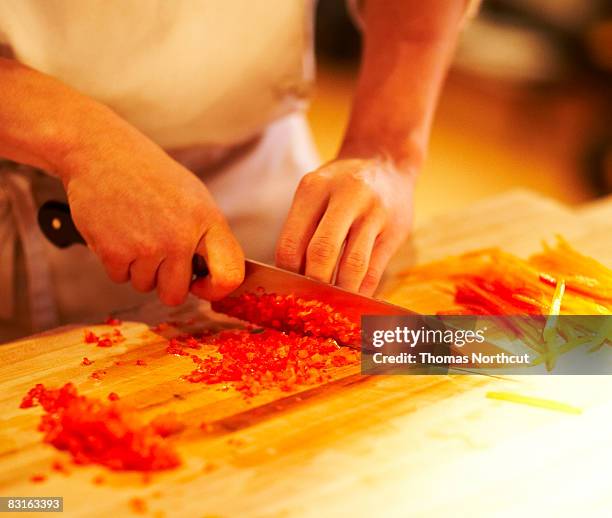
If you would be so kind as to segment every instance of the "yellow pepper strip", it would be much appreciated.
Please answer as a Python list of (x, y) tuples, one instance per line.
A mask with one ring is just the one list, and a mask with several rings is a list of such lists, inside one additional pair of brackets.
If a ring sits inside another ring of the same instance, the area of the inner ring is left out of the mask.
[(565, 290), (565, 284), (564, 280), (559, 280), (557, 284), (550, 307), (550, 314), (545, 325), (543, 332), (543, 339), (547, 346), (547, 358), (546, 365), (548, 372), (552, 371), (556, 363), (557, 357), (556, 351), (557, 349), (557, 323)]
[(515, 393), (507, 392), (486, 392), (486, 398), (491, 399), (505, 401), (515, 403), (522, 404), (554, 411), (564, 412), (570, 414), (579, 415), (582, 413), (582, 409), (571, 405), (553, 400), (546, 399), (535, 397), (527, 396)]

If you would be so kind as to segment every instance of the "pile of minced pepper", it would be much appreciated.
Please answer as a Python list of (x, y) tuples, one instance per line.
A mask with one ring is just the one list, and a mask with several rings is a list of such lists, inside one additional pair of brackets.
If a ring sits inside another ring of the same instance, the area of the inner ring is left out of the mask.
[(294, 295), (284, 295), (262, 292), (246, 292), (239, 296), (229, 297), (212, 303), (212, 308), (217, 311), (263, 327), (302, 334), (317, 338), (331, 338), (341, 344), (354, 345), (360, 345), (360, 325), (346, 317), (343, 313), (331, 305), (318, 300), (307, 299)]
[(325, 382), (330, 378), (329, 371), (332, 367), (338, 367), (358, 362), (358, 351), (339, 346), (334, 339), (313, 337), (296, 333), (261, 328), (244, 330), (227, 330), (203, 339), (207, 344), (215, 346), (216, 350), (214, 354), (202, 358), (196, 355), (190, 355), (198, 367), (184, 378), (191, 382), (201, 382), (209, 384), (232, 383), (235, 388), (247, 396), (253, 396), (265, 389), (279, 389), (287, 392), (301, 385), (309, 385)]
[[(183, 378), (189, 381), (211, 384), (230, 383), (246, 397), (254, 396), (265, 389), (291, 390), (299, 386), (328, 381), (330, 368), (356, 363), (359, 359), (358, 352), (338, 343), (359, 343), (360, 327), (326, 304), (297, 297), (269, 294), (245, 294), (215, 304), (215, 309), (252, 322), (246, 328), (196, 335), (182, 335), (169, 340), (167, 350), (168, 354), (191, 357), (198, 367)], [(180, 424), (168, 418), (157, 419), (144, 425), (132, 410), (123, 405), (115, 393), (109, 394), (108, 402), (79, 395), (74, 385), (69, 383), (58, 389), (50, 389), (40, 384), (30, 390), (21, 403), (23, 409), (39, 404), (45, 412), (38, 428), (44, 433), (44, 441), (71, 454), (76, 464), (96, 463), (114, 470), (134, 470), (147, 471), (173, 468), (180, 464), (179, 458), (165, 437), (181, 428)], [(125, 340), (116, 328), (110, 333), (98, 336), (90, 331), (85, 333), (83, 342), (101, 347), (111, 347)], [(205, 348), (214, 351), (206, 356), (194, 354)], [(89, 366), (94, 362), (84, 357), (82, 365)]]
[(176, 430), (174, 423), (167, 424), (164, 418), (159, 418), (148, 424), (143, 424), (132, 411), (122, 405), (115, 393), (111, 393), (108, 403), (78, 394), (74, 385), (69, 383), (58, 389), (49, 389), (39, 383), (27, 393), (21, 404), (20, 408), (29, 408), (38, 404), (45, 410), (38, 429), (44, 433), (44, 441), (61, 450), (68, 451), (76, 464), (97, 463), (113, 470), (132, 470), (147, 471), (168, 469), (180, 465), (180, 459), (165, 437)]
[[(168, 348), (169, 353), (185, 356), (189, 354), (198, 367), (184, 378), (192, 382), (201, 382), (209, 384), (230, 383), (246, 396), (253, 396), (266, 389), (292, 390), (301, 385), (310, 385), (328, 381), (330, 369), (359, 362), (359, 355), (357, 351), (339, 344), (358, 345), (360, 340), (360, 326), (326, 303), (305, 299), (292, 295), (282, 295), (266, 293), (245, 293), (213, 303), (212, 309), (249, 322), (250, 326), (246, 329), (228, 330), (196, 337), (189, 335), (173, 339)], [(214, 346), (214, 353), (205, 357), (187, 353), (189, 349), (199, 349), (203, 346)]]

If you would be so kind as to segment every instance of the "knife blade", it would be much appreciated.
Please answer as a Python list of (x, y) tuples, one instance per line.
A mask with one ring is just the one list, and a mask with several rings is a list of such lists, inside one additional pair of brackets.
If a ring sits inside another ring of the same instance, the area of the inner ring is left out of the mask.
[(255, 292), (262, 289), (266, 292), (284, 295), (294, 295), (306, 299), (321, 300), (329, 304), (353, 321), (359, 322), (362, 315), (391, 315), (395, 316), (410, 315), (415, 315), (415, 313), (405, 308), (359, 294), (291, 272), (259, 262), (247, 259), (245, 263), (245, 277), (243, 282), (229, 297), (237, 296), (247, 292)]

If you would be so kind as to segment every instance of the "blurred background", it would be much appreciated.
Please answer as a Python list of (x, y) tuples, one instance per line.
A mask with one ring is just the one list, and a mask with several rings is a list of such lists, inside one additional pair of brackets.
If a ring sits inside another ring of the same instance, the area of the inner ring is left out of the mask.
[[(608, 0), (484, 0), (478, 15), (466, 28), (459, 43), (455, 59), (441, 96), (433, 129), (428, 158), (418, 184), (415, 203), (417, 222), (441, 212), (463, 207), (478, 199), (518, 187), (531, 189), (569, 204), (581, 203), (612, 192), (612, 3)], [(339, 145), (347, 119), (360, 54), (360, 36), (346, 10), (345, 0), (319, 0), (316, 29), (318, 80), (309, 116), (319, 150), (324, 160), (333, 157)]]

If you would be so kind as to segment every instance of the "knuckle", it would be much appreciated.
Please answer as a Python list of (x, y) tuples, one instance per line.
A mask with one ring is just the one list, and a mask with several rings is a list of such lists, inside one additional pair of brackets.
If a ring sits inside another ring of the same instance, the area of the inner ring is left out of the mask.
[(368, 265), (368, 259), (367, 255), (363, 252), (359, 251), (354, 251), (347, 254), (344, 262), (345, 268), (351, 272), (362, 273), (367, 269)]
[(129, 262), (130, 254), (123, 248), (114, 244), (109, 243), (97, 246), (96, 252), (102, 261), (109, 270), (114, 270), (123, 266)]
[(193, 248), (188, 244), (190, 240), (184, 239), (179, 236), (177, 238), (172, 240), (166, 244), (165, 249), (165, 253), (170, 257), (182, 257), (188, 255)]
[(298, 189), (302, 191), (310, 191), (317, 188), (321, 185), (324, 180), (323, 176), (316, 172), (311, 172), (302, 177), (299, 184)]
[(360, 184), (366, 183), (365, 182), (368, 176), (367, 171), (361, 168), (356, 168), (352, 170), (349, 172), (348, 177), (351, 181)]
[(159, 298), (165, 305), (170, 306), (177, 306), (183, 303), (188, 293), (175, 290), (167, 290), (159, 293)]
[(107, 266), (106, 269), (108, 276), (111, 280), (112, 282), (120, 284), (124, 283), (128, 281), (128, 276), (124, 273), (116, 269), (112, 269)]
[(154, 281), (150, 278), (143, 278), (139, 276), (134, 276), (131, 281), (132, 287), (137, 291), (144, 293), (150, 292), (154, 286)]
[(355, 169), (348, 172), (344, 178), (347, 186), (351, 189), (356, 190), (361, 192), (370, 191), (370, 176), (368, 172), (362, 169)]
[(376, 198), (374, 205), (368, 215), (367, 219), (372, 222), (376, 222), (385, 225), (389, 220), (389, 216), (388, 212), (383, 205), (382, 200)]
[(381, 201), (377, 193), (367, 184), (357, 180), (351, 180), (343, 185), (343, 194), (348, 195), (356, 202), (367, 207), (373, 207)]
[(152, 257), (156, 255), (158, 249), (158, 245), (152, 240), (148, 239), (144, 239), (139, 241), (136, 246), (136, 250), (138, 257)]
[(371, 208), (375, 213), (383, 215), (385, 214), (385, 201), (382, 194), (372, 189), (368, 189), (368, 194), (367, 192), (368, 199), (370, 203)]
[(146, 293), (151, 292), (153, 288), (152, 284), (148, 283), (144, 284), (145, 283), (133, 282), (132, 281), (132, 285), (135, 290), (142, 293)]
[(382, 272), (374, 268), (370, 268), (367, 272), (362, 282), (362, 289), (373, 290), (378, 286), (380, 279), (382, 275)]
[(212, 226), (225, 224), (225, 219), (223, 215), (219, 209), (216, 207), (199, 206), (196, 211), (194, 215), (195, 219), (202, 222), (204, 229), (214, 227)]
[(359, 185), (352, 188), (355, 194), (355, 197), (363, 201), (370, 210), (377, 208), (382, 207), (383, 203), (383, 200), (379, 192), (376, 191), (373, 187), (369, 185), (364, 183), (360, 183)]
[(337, 255), (338, 247), (331, 238), (325, 236), (321, 236), (313, 239), (308, 247), (307, 254), (309, 260), (316, 263), (325, 263), (333, 259)]
[(284, 264), (293, 264), (299, 260), (300, 242), (294, 236), (286, 235), (280, 238), (276, 253), (276, 260)]

